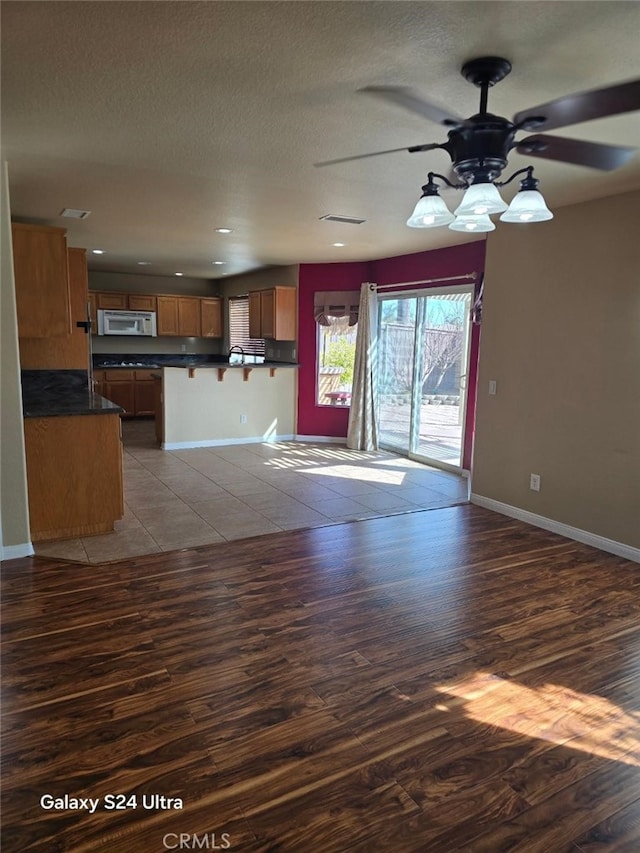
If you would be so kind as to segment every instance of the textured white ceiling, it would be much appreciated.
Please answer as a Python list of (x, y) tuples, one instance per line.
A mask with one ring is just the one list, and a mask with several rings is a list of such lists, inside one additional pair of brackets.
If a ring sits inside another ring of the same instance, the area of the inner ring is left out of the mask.
[[(459, 75), (463, 61), (482, 55), (503, 55), (513, 63), (513, 73), (489, 92), (489, 111), (511, 118), (517, 111), (571, 93), (640, 77), (640, 4), (631, 2), (216, 2), (2, 2), (2, 157), (8, 161), (13, 216), (67, 227), (70, 245), (104, 249), (104, 256), (89, 258), (94, 269), (215, 278), (273, 264), (364, 259), (415, 252), (465, 241), (465, 236), (444, 229), (416, 230), (405, 226), (428, 170), (448, 171), (445, 152), (400, 153), (317, 169), (312, 164), (323, 160), (446, 139), (445, 129), (397, 106), (356, 92), (367, 85), (410, 85), (424, 97), (465, 116), (478, 112), (479, 92)], [(533, 162), (550, 208), (640, 187), (640, 156), (613, 174), (511, 154), (510, 170)], [(640, 112), (565, 128), (557, 135), (640, 146)], [(364, 225), (344, 225), (319, 221), (328, 212), (367, 219)], [(63, 207), (89, 209), (91, 216), (82, 221), (58, 218)], [(226, 238), (214, 232), (219, 225), (234, 228)], [(454, 190), (444, 197), (453, 205), (458, 199)]]

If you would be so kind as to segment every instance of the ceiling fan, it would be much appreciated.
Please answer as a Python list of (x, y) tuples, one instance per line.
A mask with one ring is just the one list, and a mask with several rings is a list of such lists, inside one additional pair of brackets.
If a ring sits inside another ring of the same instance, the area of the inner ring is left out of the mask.
[[(488, 219), (488, 214), (505, 211), (507, 207), (495, 187), (504, 185), (520, 174), (527, 173), (516, 199), (524, 193), (533, 193), (541, 199), (546, 213), (529, 214), (520, 210), (517, 218), (508, 218), (509, 211), (501, 217), (507, 221), (535, 221), (552, 217), (537, 189), (532, 167), (520, 170), (502, 183), (496, 182), (506, 167), (509, 152), (514, 149), (523, 154), (608, 171), (619, 168), (633, 157), (637, 148), (605, 144), (535, 133), (518, 141), (514, 138), (519, 131), (551, 130), (594, 119), (640, 110), (640, 79), (600, 89), (569, 95), (517, 113), (512, 121), (487, 112), (488, 90), (511, 72), (511, 63), (504, 58), (490, 56), (469, 60), (461, 68), (462, 76), (481, 90), (479, 112), (466, 119), (424, 100), (409, 88), (392, 86), (366, 87), (359, 91), (389, 100), (450, 129), (445, 143), (429, 143), (325, 161), (314, 165), (324, 166), (402, 151), (413, 153), (441, 149), (448, 153), (457, 183), (431, 171), (419, 203), (429, 198), (427, 220), (436, 216), (436, 206), (443, 221), (412, 222), (418, 211), (407, 222), (414, 227), (430, 227), (449, 223), (454, 230), (492, 230), (495, 226)], [(466, 216), (486, 216), (482, 223), (456, 223), (437, 192), (436, 176), (452, 188), (468, 190), (457, 212), (459, 218)], [(466, 196), (473, 186), (472, 199)]]

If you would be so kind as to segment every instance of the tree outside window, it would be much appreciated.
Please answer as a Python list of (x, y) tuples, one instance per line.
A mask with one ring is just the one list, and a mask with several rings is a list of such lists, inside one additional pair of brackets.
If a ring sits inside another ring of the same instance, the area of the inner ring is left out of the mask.
[(349, 327), (348, 316), (340, 317), (328, 316), (330, 322), (328, 326), (318, 324), (318, 364), (317, 387), (317, 405), (349, 405), (352, 388), (357, 324)]

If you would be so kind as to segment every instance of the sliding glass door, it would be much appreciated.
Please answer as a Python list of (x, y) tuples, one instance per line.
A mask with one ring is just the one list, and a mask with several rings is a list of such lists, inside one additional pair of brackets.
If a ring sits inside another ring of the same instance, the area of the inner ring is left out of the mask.
[(379, 295), (378, 376), (379, 406), (379, 441), (381, 446), (443, 468), (461, 470), (466, 406), (466, 381), (469, 361), (470, 315), (473, 292), (473, 286), (435, 288), (411, 293)]

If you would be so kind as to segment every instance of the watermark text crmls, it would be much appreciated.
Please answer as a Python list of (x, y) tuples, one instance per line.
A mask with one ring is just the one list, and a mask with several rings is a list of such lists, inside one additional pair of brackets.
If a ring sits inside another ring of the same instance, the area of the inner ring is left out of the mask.
[(163, 836), (162, 841), (164, 848), (168, 850), (225, 850), (231, 848), (231, 839), (229, 833), (214, 833), (197, 834), (187, 833), (167, 833)]

